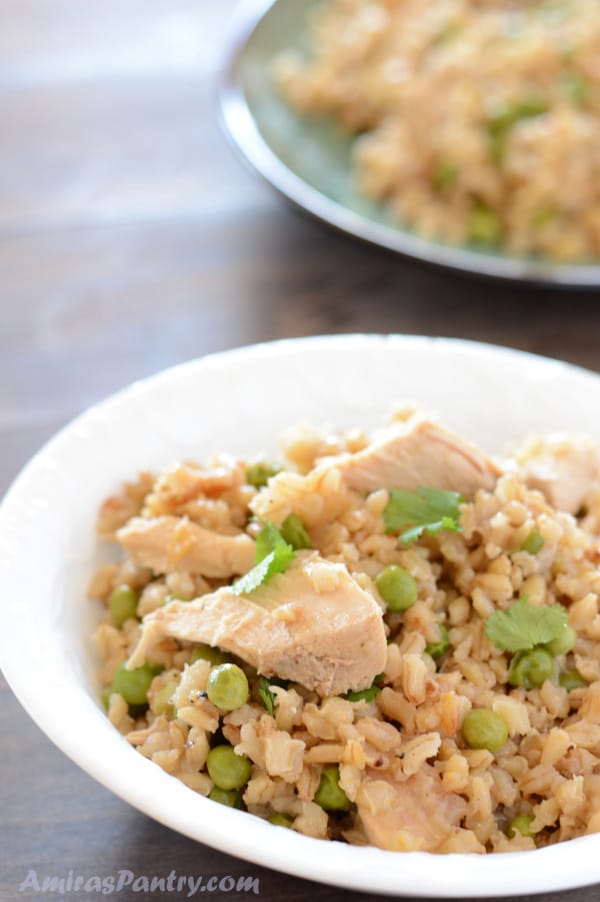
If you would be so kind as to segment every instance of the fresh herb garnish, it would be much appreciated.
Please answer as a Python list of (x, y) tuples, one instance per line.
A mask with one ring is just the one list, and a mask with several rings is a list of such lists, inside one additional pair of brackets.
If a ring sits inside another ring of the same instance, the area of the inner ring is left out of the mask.
[(544, 539), (538, 531), (532, 530), (521, 545), (519, 550), (524, 551), (532, 555), (536, 555), (542, 548), (544, 544)]
[(458, 169), (451, 161), (440, 161), (433, 171), (433, 182), (434, 186), (438, 191), (443, 192), (448, 190), (456, 183), (458, 176)]
[(467, 227), (467, 237), (469, 242), (490, 247), (496, 245), (500, 242), (502, 235), (502, 223), (494, 211), (488, 206), (481, 202), (476, 202), (468, 214)]
[(296, 550), (312, 548), (312, 544), (307, 531), (299, 516), (292, 512), (283, 522), (280, 529), (281, 535), (284, 540)]
[(461, 495), (456, 492), (419, 486), (416, 492), (400, 489), (390, 489), (390, 498), (383, 513), (386, 532), (391, 533), (410, 526), (398, 537), (403, 544), (407, 545), (421, 537), (425, 531), (431, 535), (435, 535), (441, 530), (456, 532), (461, 531), (459, 505), (463, 500)]
[(511, 128), (521, 120), (539, 116), (548, 112), (549, 107), (545, 98), (535, 95), (523, 97), (497, 109), (488, 117), (487, 127), (490, 138), (490, 152), (494, 163), (501, 164), (505, 155), (508, 136)]
[(566, 97), (578, 106), (582, 106), (586, 104), (590, 97), (590, 83), (586, 77), (578, 72), (569, 72), (564, 75), (561, 81), (561, 88)]
[(357, 702), (363, 700), (370, 702), (374, 700), (377, 695), (381, 690), (384, 675), (381, 673), (376, 676), (371, 686), (363, 690), (355, 691), (348, 691), (343, 697), (352, 702)]
[(249, 465), (246, 471), (246, 482), (258, 489), (265, 487), (270, 479), (281, 471), (280, 467), (265, 461), (259, 461)]
[(265, 709), (270, 716), (273, 716), (275, 707), (277, 703), (277, 699), (276, 695), (272, 690), (268, 680), (263, 677), (261, 677), (259, 681), (259, 692), (262, 703)]
[(558, 638), (567, 626), (567, 612), (560, 603), (549, 606), (536, 606), (529, 603), (528, 598), (525, 594), (504, 611), (496, 611), (487, 618), (485, 629), (486, 636), (501, 650), (513, 653), (524, 650), (529, 650), (539, 645), (544, 645)]
[(447, 628), (443, 623), (437, 623), (440, 639), (436, 642), (427, 643), (425, 650), (434, 660), (441, 658), (447, 651), (449, 647), (449, 640)]
[(279, 531), (272, 523), (266, 521), (256, 540), (256, 565), (247, 573), (233, 584), (232, 591), (238, 595), (251, 593), (277, 573), (283, 572), (295, 556), (294, 548), (284, 540)]
[(278, 548), (289, 544), (283, 537), (277, 527), (270, 521), (265, 520), (261, 522), (262, 528), (256, 539), (256, 553), (255, 564), (260, 564), (267, 556)]

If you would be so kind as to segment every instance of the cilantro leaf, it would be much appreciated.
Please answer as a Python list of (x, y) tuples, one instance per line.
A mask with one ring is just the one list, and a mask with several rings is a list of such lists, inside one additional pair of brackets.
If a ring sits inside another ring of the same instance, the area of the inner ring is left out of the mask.
[(265, 487), (270, 479), (282, 470), (280, 467), (265, 461), (258, 461), (249, 465), (246, 471), (246, 482), (258, 489)]
[(386, 532), (391, 533), (409, 527), (402, 532), (399, 539), (406, 546), (421, 537), (425, 531), (432, 536), (443, 530), (457, 532), (462, 530), (459, 505), (463, 500), (460, 493), (426, 487), (419, 487), (416, 492), (400, 489), (390, 489), (390, 498), (383, 513)]
[(271, 688), (268, 680), (263, 677), (261, 677), (259, 681), (259, 692), (261, 700), (265, 709), (270, 716), (273, 716), (275, 707), (277, 703), (277, 697)]
[(232, 591), (238, 595), (251, 593), (277, 573), (283, 572), (295, 556), (295, 550), (282, 537), (278, 529), (270, 521), (265, 521), (263, 528), (257, 537), (256, 544), (256, 565), (247, 573), (233, 584)]
[(355, 691), (348, 691), (343, 697), (352, 702), (357, 702), (363, 700), (370, 702), (373, 701), (382, 688), (380, 684), (383, 680), (383, 673), (376, 676), (371, 686), (363, 690)]
[(283, 522), (281, 526), (281, 534), (285, 541), (297, 550), (302, 549), (309, 549), (313, 547), (307, 531), (299, 516), (292, 512)]
[(496, 611), (487, 618), (485, 629), (486, 636), (501, 650), (512, 652), (531, 649), (538, 645), (544, 645), (559, 637), (567, 625), (567, 614), (565, 608), (559, 604), (543, 607), (531, 605), (527, 596), (523, 596), (503, 611)]
[(278, 548), (289, 544), (283, 537), (281, 533), (274, 524), (269, 521), (262, 521), (262, 528), (256, 539), (256, 558), (255, 563), (258, 564), (272, 552)]

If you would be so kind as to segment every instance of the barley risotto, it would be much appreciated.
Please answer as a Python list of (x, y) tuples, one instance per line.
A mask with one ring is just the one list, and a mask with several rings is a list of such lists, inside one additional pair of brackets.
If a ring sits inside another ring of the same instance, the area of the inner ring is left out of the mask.
[(310, 836), (397, 851), (496, 852), (531, 849), (600, 830), (600, 458), (597, 447), (584, 437), (556, 434), (532, 439), (503, 457), (492, 458), (410, 406), (397, 409), (389, 425), (370, 436), (357, 429), (333, 435), (302, 423), (281, 436), (281, 458), (240, 459), (223, 453), (203, 464), (178, 461), (156, 475), (144, 471), (103, 504), (98, 523), (101, 538), (120, 546), (120, 561), (100, 567), (88, 593), (103, 603), (103, 616), (95, 637), (100, 652), (103, 699), (111, 722), (139, 752), (200, 794)]
[(289, 104), (302, 114), (325, 116), (356, 136), (353, 159), (358, 188), (370, 198), (386, 203), (398, 220), (425, 236), (454, 244), (501, 248), (516, 254), (535, 254), (561, 262), (592, 261), (600, 257), (600, 20), (595, 0), (410, 0), (324, 0), (308, 16), (306, 52), (289, 51), (276, 60), (275, 78)]

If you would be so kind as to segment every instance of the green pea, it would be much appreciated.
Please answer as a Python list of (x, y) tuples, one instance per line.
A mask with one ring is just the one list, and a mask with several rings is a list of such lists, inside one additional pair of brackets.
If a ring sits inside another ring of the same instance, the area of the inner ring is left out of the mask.
[(282, 813), (276, 812), (268, 818), (269, 822), (274, 825), (290, 828), (293, 823), (293, 819), (290, 817)]
[(208, 661), (213, 665), (220, 665), (228, 662), (228, 656), (219, 649), (206, 645), (198, 645), (193, 649), (190, 659), (190, 663), (194, 663), (199, 660), (204, 660)]
[(494, 753), (502, 748), (508, 739), (508, 727), (502, 718), (490, 709), (480, 708), (471, 710), (464, 719), (462, 726), (462, 734), (468, 746), (473, 749), (486, 749)]
[(577, 106), (583, 106), (588, 102), (590, 95), (590, 83), (587, 78), (578, 72), (565, 73), (561, 81), (561, 87), (564, 94)]
[(558, 655), (565, 654), (572, 650), (577, 640), (577, 635), (574, 629), (568, 625), (566, 625), (559, 636), (550, 642), (546, 644), (545, 648), (553, 655)]
[(496, 110), (487, 120), (487, 128), (490, 139), (490, 153), (493, 161), (497, 164), (501, 163), (505, 155), (507, 138), (510, 130), (520, 120), (541, 115), (548, 111), (548, 103), (542, 98), (536, 95), (526, 96)]
[(449, 642), (447, 629), (444, 624), (439, 623), (437, 624), (441, 638), (436, 642), (428, 643), (425, 649), (426, 653), (436, 660), (444, 655), (447, 651), (449, 647)]
[(503, 132), (510, 128), (522, 119), (536, 117), (548, 112), (548, 102), (543, 98), (536, 95), (530, 95), (519, 99), (499, 109), (488, 118), (488, 130), (492, 133)]
[(248, 758), (236, 754), (232, 746), (228, 744), (224, 744), (215, 747), (210, 750), (207, 757), (206, 765), (209, 775), (216, 786), (224, 790), (234, 790), (243, 788), (250, 778), (252, 765)]
[(534, 835), (530, 828), (534, 818), (532, 815), (523, 813), (516, 816), (511, 822), (507, 830), (507, 834), (510, 838), (514, 838), (518, 832), (525, 837), (533, 837)]
[(280, 528), (280, 532), (283, 539), (296, 550), (313, 548), (309, 535), (300, 518), (292, 512), (283, 522)]
[(452, 40), (460, 33), (461, 29), (460, 23), (454, 21), (449, 21), (438, 33), (433, 39), (433, 46), (443, 45)]
[(209, 700), (221, 710), (230, 711), (237, 709), (247, 702), (249, 695), (249, 686), (247, 678), (244, 672), (239, 666), (229, 663), (224, 663), (212, 669), (207, 682), (207, 693)]
[(157, 673), (157, 667), (147, 662), (140, 667), (130, 670), (126, 670), (124, 662), (120, 665), (115, 674), (109, 691), (120, 694), (129, 705), (136, 706), (146, 705), (148, 701), (148, 691), (153, 678)]
[(528, 690), (542, 686), (545, 681), (554, 675), (554, 659), (552, 655), (546, 648), (537, 647), (529, 651), (521, 651), (514, 655), (511, 661), (508, 673), (508, 681), (511, 685), (522, 687)]
[(433, 183), (435, 188), (442, 193), (446, 191), (454, 185), (458, 176), (458, 170), (455, 165), (447, 161), (442, 161), (435, 167), (433, 174)]
[(506, 154), (507, 137), (505, 132), (491, 132), (489, 136), (489, 154), (493, 163), (497, 166), (501, 166), (502, 163)]
[(569, 692), (587, 686), (587, 682), (586, 681), (577, 670), (568, 670), (560, 673), (559, 678), (559, 685)]
[(537, 555), (544, 545), (544, 539), (538, 531), (534, 530), (529, 533), (529, 534), (520, 547), (520, 550), (524, 551), (532, 555)]
[(126, 620), (136, 617), (138, 599), (138, 595), (134, 589), (125, 583), (114, 588), (109, 596), (108, 603), (109, 610), (114, 623), (119, 628), (124, 624)]
[(314, 802), (327, 811), (347, 811), (351, 806), (351, 802), (339, 784), (339, 768), (335, 765), (323, 767), (318, 789), (314, 797)]
[(158, 715), (166, 714), (175, 715), (175, 708), (171, 701), (179, 683), (175, 680), (170, 680), (160, 689), (156, 693), (153, 698), (151, 707), (153, 712)]
[(179, 594), (173, 593), (169, 593), (165, 596), (163, 604), (165, 605), (169, 604), (174, 601), (187, 602), (191, 601), (192, 599), (183, 596)]
[(387, 605), (387, 610), (391, 612), (398, 612), (406, 610), (416, 602), (418, 595), (418, 587), (414, 577), (403, 568), (395, 565), (391, 565), (384, 568), (375, 579), (375, 585), (380, 595)]
[(497, 216), (490, 208), (483, 204), (478, 204), (470, 211), (467, 226), (467, 237), (470, 242), (490, 246), (497, 245), (500, 241), (502, 234), (502, 227), (500, 221)]
[(232, 808), (240, 809), (244, 808), (242, 796), (238, 791), (232, 790), (224, 790), (215, 786), (209, 794), (208, 798), (214, 801)]
[(248, 466), (246, 472), (246, 482), (258, 489), (262, 488), (267, 485), (268, 480), (280, 472), (281, 468), (265, 461), (259, 461)]
[(542, 228), (556, 220), (558, 214), (556, 208), (548, 205), (539, 208), (534, 212), (531, 218), (531, 225), (535, 228)]
[(534, 116), (542, 116), (548, 112), (548, 101), (541, 97), (532, 94), (528, 97), (526, 97), (517, 104), (515, 110), (515, 119), (528, 119)]

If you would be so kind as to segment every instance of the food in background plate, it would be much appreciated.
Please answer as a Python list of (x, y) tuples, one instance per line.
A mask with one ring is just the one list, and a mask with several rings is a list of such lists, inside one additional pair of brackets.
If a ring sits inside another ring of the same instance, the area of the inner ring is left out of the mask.
[(437, 0), (327, 0), (310, 11), (306, 53), (288, 52), (276, 61), (276, 78), (290, 104), (302, 114), (328, 117), (356, 136), (353, 158), (357, 182), (363, 194), (388, 204), (399, 221), (414, 227), (423, 236), (460, 244), (503, 248), (512, 252), (538, 254), (559, 261), (592, 260), (600, 255), (600, 20), (595, 0)]
[(105, 604), (104, 620), (96, 632), (105, 702), (111, 722), (145, 756), (201, 794), (311, 836), (401, 851), (488, 852), (531, 849), (600, 830), (600, 460), (597, 447), (582, 437), (549, 436), (530, 441), (508, 459), (495, 459), (408, 407), (378, 433), (321, 434), (305, 424), (284, 434), (280, 463), (221, 455), (206, 464), (176, 463), (155, 476), (145, 473), (102, 505), (100, 535), (121, 545), (122, 559), (97, 571), (89, 592)]

